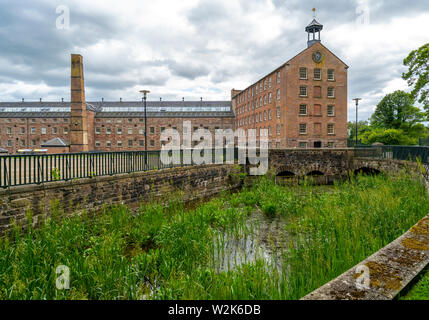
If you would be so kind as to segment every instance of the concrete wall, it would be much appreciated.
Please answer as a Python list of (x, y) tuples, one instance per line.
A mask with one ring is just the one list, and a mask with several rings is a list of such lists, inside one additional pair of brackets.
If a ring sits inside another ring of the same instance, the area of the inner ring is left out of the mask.
[(84, 210), (95, 211), (107, 204), (123, 203), (136, 208), (141, 201), (170, 199), (174, 192), (183, 191), (182, 197), (184, 201), (211, 196), (223, 191), (238, 188), (242, 183), (235, 173), (241, 168), (233, 165), (208, 165), (206, 166), (195, 166), (119, 175), (67, 181), (54, 182), (43, 185), (33, 185), (14, 187), (7, 189), (0, 190), (0, 234), (4, 234), (5, 230), (9, 229), (13, 219), (26, 225), (26, 212), (31, 209), (35, 222), (45, 213), (49, 214), (52, 207), (59, 204), (64, 213), (68, 215), (78, 213)]

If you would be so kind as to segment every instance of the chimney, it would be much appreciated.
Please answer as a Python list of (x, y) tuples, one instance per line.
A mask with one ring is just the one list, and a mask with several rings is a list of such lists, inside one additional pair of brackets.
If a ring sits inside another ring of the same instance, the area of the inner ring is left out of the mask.
[(102, 102), (104, 102), (104, 98), (102, 96)]
[(182, 99), (183, 103), (185, 100), (184, 96)]
[(71, 57), (71, 128), (70, 132), (71, 136), (70, 148), (70, 152), (88, 152), (88, 133), (87, 114), (85, 96), (84, 80), (83, 61), (83, 56), (76, 54), (72, 54)]
[(24, 103), (24, 98), (22, 98), (22, 103)]
[(42, 98), (40, 98), (40, 102), (42, 102)]
[(201, 97), (200, 99), (202, 103), (203, 99), (203, 98)]
[(64, 102), (64, 98), (62, 98), (62, 102)]
[(122, 98), (120, 98), (120, 102), (122, 102)]

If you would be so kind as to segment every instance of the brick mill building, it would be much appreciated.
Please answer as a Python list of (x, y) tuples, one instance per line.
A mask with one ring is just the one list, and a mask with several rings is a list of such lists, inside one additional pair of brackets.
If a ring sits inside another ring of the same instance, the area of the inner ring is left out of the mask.
[(257, 138), (261, 133), (260, 129), (268, 129), (269, 148), (294, 148), (347, 147), (347, 72), (348, 66), (320, 42), (320, 32), (324, 27), (314, 19), (305, 29), (308, 34), (308, 47), (291, 59), (244, 90), (231, 90), (232, 107), (236, 116), (235, 123), (236, 128), (255, 129)]
[[(161, 150), (160, 134), (164, 129), (173, 128), (178, 130), (181, 136), (184, 132), (183, 121), (191, 121), (192, 130), (203, 128), (209, 130), (214, 138), (215, 129), (256, 129), (257, 138), (261, 129), (268, 129), (269, 148), (318, 148), (333, 147), (338, 148), (347, 146), (347, 72), (348, 66), (323, 45), (320, 40), (320, 32), (324, 27), (314, 19), (306, 29), (309, 47), (244, 90), (231, 90), (231, 101), (147, 101), (147, 150)], [(124, 151), (145, 150), (144, 124), (144, 110), (142, 101), (128, 102), (122, 100), (115, 102), (86, 102), (84, 85), (83, 60), (80, 55), (72, 55), (71, 67), (71, 102), (45, 102), (41, 100), (37, 102), (0, 102), (0, 148), (9, 153), (16, 153), (20, 150), (26, 149), (30, 150), (45, 149), (50, 153), (98, 151)]]

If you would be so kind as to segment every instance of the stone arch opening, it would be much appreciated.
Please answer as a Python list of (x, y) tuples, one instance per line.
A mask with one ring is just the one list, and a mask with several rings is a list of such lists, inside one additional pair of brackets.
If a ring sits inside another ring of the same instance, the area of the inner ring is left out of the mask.
[(324, 176), (324, 173), (320, 171), (316, 170), (312, 171), (306, 174), (308, 175), (305, 176), (315, 177)]
[(280, 177), (295, 177), (295, 173), (294, 173), (290, 171), (282, 171), (276, 174), (278, 175), (275, 176)]
[(363, 175), (377, 175), (381, 173), (381, 171), (377, 169), (369, 167), (362, 167), (360, 168), (355, 170), (354, 173), (356, 175), (360, 174)]

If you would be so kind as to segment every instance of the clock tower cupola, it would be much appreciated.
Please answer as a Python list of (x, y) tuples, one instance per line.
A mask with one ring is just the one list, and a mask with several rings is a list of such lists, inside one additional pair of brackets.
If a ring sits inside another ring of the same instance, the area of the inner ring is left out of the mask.
[(308, 47), (312, 46), (313, 44), (317, 42), (321, 42), (320, 33), (322, 29), (323, 31), (323, 25), (319, 23), (316, 19), (315, 14), (316, 9), (314, 7), (313, 9), (313, 19), (311, 23), (305, 28), (305, 30), (308, 34)]

